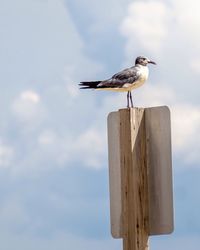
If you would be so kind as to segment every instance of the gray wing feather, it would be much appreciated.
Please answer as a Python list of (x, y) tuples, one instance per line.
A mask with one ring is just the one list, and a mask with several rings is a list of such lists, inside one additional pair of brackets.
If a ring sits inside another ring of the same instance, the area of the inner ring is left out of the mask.
[(129, 78), (129, 77), (133, 77), (134, 74), (135, 76), (137, 72), (136, 72), (135, 68), (127, 68), (129, 69), (124, 69), (124, 70), (117, 73), (112, 76), (112, 79), (123, 80), (125, 80)]
[(124, 69), (124, 70), (117, 73), (112, 76), (113, 77), (109, 79), (101, 82), (102, 83), (98, 84), (98, 88), (100, 88), (107, 87), (105, 88), (114, 87), (123, 87), (124, 84), (128, 83), (132, 83), (136, 81), (139, 77), (139, 75), (137, 69), (135, 67), (131, 67), (131, 68)]

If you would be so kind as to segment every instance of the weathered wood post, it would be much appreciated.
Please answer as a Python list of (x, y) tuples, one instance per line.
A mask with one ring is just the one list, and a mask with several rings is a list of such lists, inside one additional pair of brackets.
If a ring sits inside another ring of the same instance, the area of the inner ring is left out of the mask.
[(108, 137), (109, 159), (110, 191), (111, 221), (111, 232), (114, 238), (123, 238), (123, 250), (148, 250), (148, 236), (152, 235), (169, 233), (173, 231), (173, 210), (172, 187), (171, 141), (170, 120), (170, 113), (168, 107), (157, 107), (155, 108), (149, 108), (145, 109), (141, 108), (124, 109), (109, 114), (108, 119)]

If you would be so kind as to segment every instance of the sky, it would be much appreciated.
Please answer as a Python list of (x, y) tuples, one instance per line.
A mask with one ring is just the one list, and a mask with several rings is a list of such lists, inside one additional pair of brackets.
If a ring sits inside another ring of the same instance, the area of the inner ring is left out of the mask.
[(155, 250), (195, 249), (200, 243), (200, 203), (199, 196), (200, 184), (199, 180), (200, 172), (200, 136), (199, 132), (200, 122), (200, 57), (200, 34), (199, 30), (200, 22), (199, 10), (200, 2), (196, 0), (103, 0), (99, 1), (89, 0), (0, 0), (0, 122), (0, 236), (1, 248), (5, 250), (38, 250), (71, 249), (75, 250), (86, 249), (106, 250), (111, 249), (117, 250), (122, 249), (122, 242), (111, 237), (110, 229), (109, 194), (107, 139), (107, 114), (126, 106), (126, 97), (124, 93), (109, 93), (90, 91), (80, 91), (77, 84), (82, 80), (105, 79), (122, 69), (133, 65), (136, 56), (145, 55), (157, 62), (157, 66), (150, 66), (150, 74), (147, 84), (133, 93), (134, 105), (140, 107), (148, 107), (167, 105), (171, 111), (174, 192), (175, 229), (172, 235), (154, 236), (150, 237), (150, 247)]

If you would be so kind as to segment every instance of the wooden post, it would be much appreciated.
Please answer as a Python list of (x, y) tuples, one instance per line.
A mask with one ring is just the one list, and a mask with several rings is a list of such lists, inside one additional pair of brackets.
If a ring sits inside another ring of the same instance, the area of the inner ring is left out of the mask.
[(108, 138), (109, 160), (110, 205), (111, 217), (111, 233), (114, 238), (123, 238), (123, 250), (148, 250), (148, 235), (170, 234), (173, 230), (173, 201), (171, 145), (170, 111), (165, 105), (164, 107), (122, 109), (117, 112), (110, 113), (108, 117)]
[(120, 124), (121, 160), (121, 166), (122, 208), (123, 246), (123, 250), (143, 250), (147, 249), (148, 241), (148, 200), (147, 169), (146, 158), (145, 135), (144, 109), (124, 109), (119, 111), (120, 113)]

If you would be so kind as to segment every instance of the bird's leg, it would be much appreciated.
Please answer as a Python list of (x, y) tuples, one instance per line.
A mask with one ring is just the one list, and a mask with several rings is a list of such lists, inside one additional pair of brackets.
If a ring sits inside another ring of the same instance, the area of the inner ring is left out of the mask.
[(133, 104), (131, 91), (130, 90), (130, 94), (129, 97), (130, 95), (131, 106), (133, 109)]
[(130, 92), (128, 90), (127, 95), (127, 108), (129, 108), (129, 94)]

